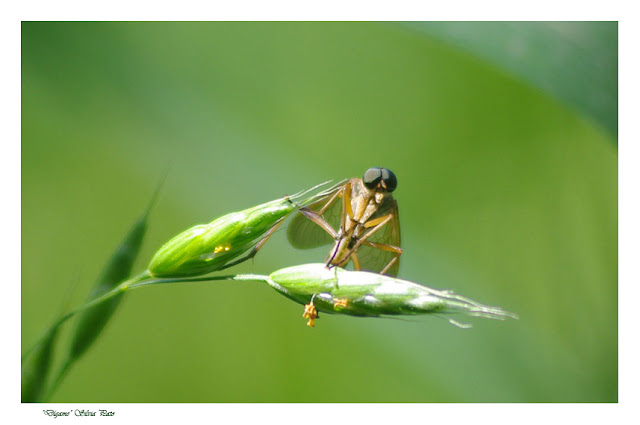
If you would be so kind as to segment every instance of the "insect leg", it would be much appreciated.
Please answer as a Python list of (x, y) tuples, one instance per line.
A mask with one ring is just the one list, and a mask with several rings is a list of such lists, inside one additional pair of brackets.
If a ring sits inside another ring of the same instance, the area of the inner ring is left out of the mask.
[(338, 237), (338, 232), (336, 232), (326, 220), (319, 214), (307, 208), (300, 208), (299, 212), (319, 226), (335, 239)]
[[(380, 229), (386, 224), (393, 219), (393, 214), (388, 214), (386, 215), (369, 221), (365, 223), (365, 227), (372, 227), (361, 237), (360, 237), (353, 247), (349, 250), (348, 255), (345, 256), (345, 259), (338, 264), (334, 264), (337, 266), (342, 266), (346, 264), (348, 260), (367, 239)], [(373, 222), (373, 225), (368, 223)]]
[(384, 275), (390, 268), (393, 264), (397, 262), (399, 258), (399, 253), (397, 257), (396, 255), (379, 273)]
[(403, 251), (402, 248), (392, 245), (387, 244), (383, 244), (369, 241), (366, 241), (362, 243), (373, 248), (381, 249), (381, 250), (402, 254)]
[(341, 245), (345, 241), (341, 240), (347, 228), (347, 220), (349, 220), (350, 224), (356, 221), (354, 217), (351, 201), (351, 183), (349, 180), (341, 190), (343, 192), (342, 201), (342, 211), (340, 219), (340, 228), (338, 233), (335, 238), (337, 242), (326, 261), (327, 267), (336, 266), (343, 266), (348, 262), (351, 254), (347, 255), (345, 259), (339, 263), (333, 264)]
[(322, 216), (327, 209), (334, 203), (341, 194), (344, 189), (344, 187), (335, 192), (321, 209), (317, 212), (305, 207), (299, 209), (300, 213), (326, 231), (332, 238), (337, 239), (338, 234), (331, 226)]
[(356, 252), (354, 252), (351, 254), (351, 258), (353, 262), (354, 270), (359, 271), (361, 270), (360, 261), (358, 257)]
[(396, 253), (397, 255), (393, 257), (390, 261), (380, 272), (380, 274), (385, 274), (389, 270), (392, 265), (398, 261), (399, 257), (403, 252), (402, 248), (395, 246), (387, 244), (382, 244), (370, 241), (366, 241), (362, 244), (385, 251), (392, 252)]
[(379, 217), (374, 219), (372, 219), (364, 223), (364, 227), (367, 228), (378, 226), (379, 224), (388, 222), (391, 218), (393, 218), (392, 214), (387, 214), (389, 215)]
[(343, 187), (343, 194), (342, 201), (343, 207), (342, 209), (343, 213), (341, 216), (341, 229), (346, 229), (346, 220), (348, 216), (353, 222), (354, 218), (354, 214), (352, 209), (351, 200), (351, 183), (349, 180)]
[(372, 235), (393, 219), (393, 214), (388, 214), (388, 215), (368, 221), (365, 225), (365, 228), (370, 228), (358, 241), (354, 247), (356, 249), (363, 243)]

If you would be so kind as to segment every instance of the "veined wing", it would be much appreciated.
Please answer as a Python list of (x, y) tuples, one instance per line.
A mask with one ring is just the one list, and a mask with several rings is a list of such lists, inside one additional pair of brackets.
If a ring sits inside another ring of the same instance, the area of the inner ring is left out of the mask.
[[(384, 274), (395, 277), (397, 275), (399, 267), (399, 257), (397, 253), (376, 248), (371, 247), (364, 244), (357, 249), (356, 254), (360, 262), (360, 269), (380, 273), (394, 257), (398, 256), (395, 262)], [(382, 244), (395, 246), (399, 248), (401, 241), (397, 202), (393, 199), (389, 206), (382, 209), (372, 217), (389, 214), (393, 214), (393, 218), (381, 228), (369, 237), (366, 241)]]
[[(292, 246), (299, 249), (309, 249), (314, 248), (332, 243), (335, 240), (325, 230), (302, 214), (298, 212), (294, 216), (287, 229), (287, 238)], [(342, 201), (341, 196), (337, 196), (330, 206), (324, 212), (322, 216), (333, 229), (338, 231), (340, 226), (340, 220), (342, 212)], [(343, 186), (340, 186), (322, 198), (306, 207), (311, 210), (318, 213)]]

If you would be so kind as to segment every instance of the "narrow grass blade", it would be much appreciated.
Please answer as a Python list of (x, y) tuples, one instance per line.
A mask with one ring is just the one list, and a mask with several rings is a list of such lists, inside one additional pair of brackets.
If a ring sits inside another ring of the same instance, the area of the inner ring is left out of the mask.
[[(38, 402), (43, 401), (45, 387), (52, 368), (55, 349), (56, 344), (58, 340), (59, 327), (51, 327), (34, 347), (23, 354), (21, 363), (22, 367), (21, 372), (21, 398), (22, 402)], [(70, 296), (77, 283), (77, 278), (69, 288), (62, 306), (62, 311), (66, 310), (69, 302)]]
[[(88, 296), (88, 300), (94, 299), (110, 291), (131, 275), (132, 269), (142, 244), (146, 231), (150, 206), (137, 221), (109, 260)], [(81, 357), (97, 338), (117, 308), (124, 294), (119, 294), (105, 302), (85, 311), (80, 314), (72, 341), (69, 353), (69, 361), (74, 361)]]
[(51, 367), (54, 348), (58, 333), (57, 328), (47, 335), (46, 339), (33, 351), (22, 365), (21, 380), (21, 402), (26, 403), (37, 402), (41, 401), (46, 385), (47, 378)]
[[(114, 290), (124, 281), (131, 276), (132, 269), (142, 244), (146, 232), (149, 212), (157, 196), (160, 186), (159, 184), (146, 210), (129, 231), (105, 266), (87, 298), (87, 303)], [(47, 393), (45, 400), (49, 398), (62, 380), (73, 363), (79, 359), (91, 346), (101, 333), (120, 303), (124, 294), (118, 293), (104, 301), (79, 313), (75, 330), (72, 337), (67, 357)]]

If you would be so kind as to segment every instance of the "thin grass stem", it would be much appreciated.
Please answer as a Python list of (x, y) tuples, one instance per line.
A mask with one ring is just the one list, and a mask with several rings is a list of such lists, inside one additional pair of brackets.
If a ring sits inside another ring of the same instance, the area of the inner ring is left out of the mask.
[(41, 345), (48, 335), (55, 331), (63, 324), (77, 314), (85, 310), (108, 300), (120, 293), (143, 286), (170, 283), (198, 282), (220, 280), (259, 281), (267, 281), (268, 277), (263, 275), (254, 275), (250, 274), (244, 275), (233, 275), (211, 276), (188, 278), (161, 278), (163, 279), (153, 278), (149, 279), (150, 275), (146, 271), (138, 275), (123, 282), (110, 291), (88, 302), (69, 312), (63, 316), (46, 331), (42, 335), (35, 344), (22, 355), (21, 361), (25, 360), (31, 352)]

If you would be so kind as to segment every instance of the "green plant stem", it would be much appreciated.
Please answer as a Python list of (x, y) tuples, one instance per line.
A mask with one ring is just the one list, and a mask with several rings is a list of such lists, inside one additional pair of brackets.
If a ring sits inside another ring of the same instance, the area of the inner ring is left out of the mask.
[(54, 324), (39, 338), (37, 343), (35, 344), (22, 355), (21, 361), (25, 360), (27, 356), (45, 340), (47, 336), (56, 330), (69, 319), (80, 312), (94, 306), (111, 298), (117, 294), (126, 290), (128, 286), (140, 281), (150, 276), (148, 274), (145, 270), (145, 272), (121, 283), (115, 288), (69, 312), (63, 316)]
[[(118, 294), (126, 291), (144, 286), (151, 285), (169, 283), (196, 282), (220, 280), (257, 281), (266, 281), (268, 277), (261, 275), (233, 275), (211, 276), (192, 278), (165, 278), (161, 279), (153, 278), (146, 271), (134, 277), (126, 280), (113, 289), (69, 312), (63, 316), (43, 334), (33, 346), (22, 355), (23, 362), (33, 350), (43, 343), (47, 336), (54, 332), (68, 320), (77, 314), (85, 310), (104, 302)], [(63, 379), (72, 363), (69, 358), (61, 368), (51, 385), (43, 399), (45, 402), (53, 394)]]
[(171, 283), (194, 282), (221, 280), (243, 280), (266, 281), (267, 276), (259, 275), (234, 275), (212, 276), (193, 278), (166, 278), (160, 279), (152, 278), (148, 280), (143, 280), (150, 277), (146, 271), (121, 283), (112, 290), (84, 304), (63, 316), (42, 335), (35, 344), (22, 355), (21, 361), (24, 361), (29, 354), (42, 343), (49, 334), (54, 331), (71, 318), (80, 312), (99, 304), (107, 300), (120, 293), (143, 286), (155, 284)]

